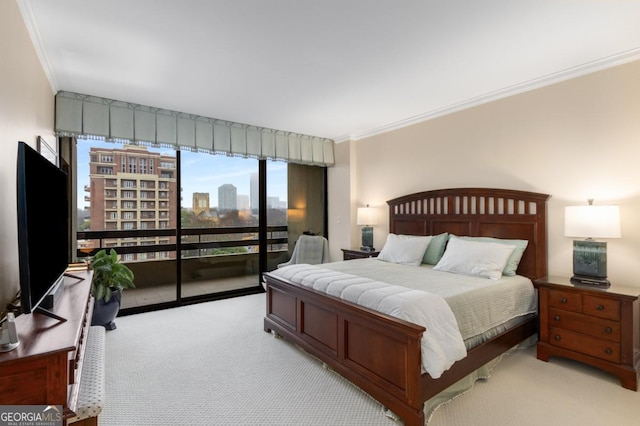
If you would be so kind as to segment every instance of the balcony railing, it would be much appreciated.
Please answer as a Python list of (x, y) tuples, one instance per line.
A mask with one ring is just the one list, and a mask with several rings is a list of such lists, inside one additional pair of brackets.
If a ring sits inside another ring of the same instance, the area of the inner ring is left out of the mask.
[[(98, 241), (98, 245), (92, 243), (90, 247), (77, 247), (77, 257), (82, 258), (93, 255), (103, 248), (113, 248), (121, 255), (143, 253), (168, 252), (180, 250), (184, 252), (196, 250), (201, 253), (208, 249), (253, 246), (258, 247), (259, 243), (258, 234), (259, 229), (256, 225), (249, 227), (197, 228), (180, 229), (181, 239), (179, 247), (176, 242), (159, 244), (137, 245), (106, 245), (105, 240), (118, 241), (129, 240), (127, 244), (131, 243), (131, 239), (146, 239), (158, 237), (177, 237), (177, 229), (149, 229), (127, 230), (81, 231), (76, 232), (78, 241)], [(267, 247), (280, 246), (288, 244), (287, 232), (289, 228), (285, 225), (267, 227), (268, 236)], [(214, 236), (233, 235), (236, 239), (222, 240), (208, 240), (207, 236)], [(254, 237), (237, 239), (240, 234), (252, 234)]]
[[(168, 229), (81, 231), (76, 232), (79, 244), (77, 251), (78, 259), (83, 260), (104, 248), (114, 248), (135, 274), (136, 288), (123, 293), (121, 313), (134, 313), (146, 310), (150, 306), (174, 306), (181, 303), (190, 303), (196, 300), (203, 301), (231, 295), (248, 294), (259, 290), (259, 242), (257, 226), (243, 227), (201, 228), (180, 229), (180, 241), (176, 242), (178, 230)], [(267, 237), (266, 270), (273, 270), (279, 264), (288, 260), (288, 226), (267, 226)], [(244, 248), (242, 250), (223, 250), (234, 247)]]

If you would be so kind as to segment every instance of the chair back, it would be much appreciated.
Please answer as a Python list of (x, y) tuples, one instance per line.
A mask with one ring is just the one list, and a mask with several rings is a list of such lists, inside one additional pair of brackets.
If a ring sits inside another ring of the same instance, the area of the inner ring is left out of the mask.
[(328, 262), (328, 242), (325, 237), (317, 235), (306, 235), (302, 234), (297, 240), (290, 261), (277, 265), (280, 267), (292, 264), (319, 264)]

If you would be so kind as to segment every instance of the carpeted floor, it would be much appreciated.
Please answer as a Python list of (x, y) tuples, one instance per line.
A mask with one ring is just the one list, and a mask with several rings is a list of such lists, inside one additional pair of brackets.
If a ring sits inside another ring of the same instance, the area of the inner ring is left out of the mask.
[[(117, 318), (117, 330), (106, 333), (106, 406), (99, 418), (100, 426), (176, 425), (399, 425), (395, 421), (385, 416), (380, 405), (357, 388), (296, 347), (263, 331), (262, 321), (265, 310), (265, 295), (261, 294)], [(440, 407), (431, 418), (430, 425), (637, 425), (640, 421), (640, 393), (622, 389), (617, 379), (596, 369), (566, 360), (554, 359), (547, 364), (535, 358), (535, 347), (509, 354), (497, 365), (488, 381), (479, 381), (471, 391)]]

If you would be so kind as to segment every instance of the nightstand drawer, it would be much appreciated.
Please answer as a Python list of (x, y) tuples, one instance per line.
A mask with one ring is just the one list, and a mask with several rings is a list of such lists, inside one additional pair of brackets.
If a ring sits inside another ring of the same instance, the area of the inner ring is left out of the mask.
[(561, 291), (557, 290), (549, 290), (549, 306), (553, 308), (557, 308), (569, 311), (578, 312), (582, 312), (582, 300), (581, 295), (577, 293)]
[(361, 259), (366, 258), (377, 257), (380, 251), (366, 251), (354, 249), (341, 249), (343, 252), (343, 260)]
[(361, 253), (357, 252), (344, 252), (343, 255), (343, 260), (361, 259), (371, 257), (366, 254)]
[(587, 295), (583, 295), (583, 313), (603, 318), (620, 321), (620, 302), (617, 300), (603, 298)]
[(616, 342), (620, 342), (620, 323), (615, 321), (591, 317), (586, 315), (552, 308), (549, 312), (549, 322), (552, 327), (564, 329), (577, 332), (591, 336)]
[(550, 337), (549, 342), (553, 345), (609, 361), (616, 363), (620, 363), (620, 344), (609, 341), (592, 337), (562, 329), (552, 327), (550, 331)]

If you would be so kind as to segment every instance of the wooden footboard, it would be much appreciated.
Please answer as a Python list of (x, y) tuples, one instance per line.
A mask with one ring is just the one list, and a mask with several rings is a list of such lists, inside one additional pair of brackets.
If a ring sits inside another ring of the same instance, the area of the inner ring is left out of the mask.
[(426, 328), (367, 309), (266, 274), (265, 276), (267, 296), (266, 316), (264, 320), (264, 331), (272, 331), (295, 343), (309, 353), (315, 356), (405, 420), (406, 425), (424, 425), (424, 420), (421, 381), (421, 358), (420, 339)]

